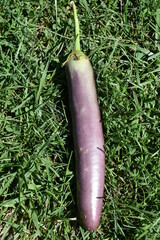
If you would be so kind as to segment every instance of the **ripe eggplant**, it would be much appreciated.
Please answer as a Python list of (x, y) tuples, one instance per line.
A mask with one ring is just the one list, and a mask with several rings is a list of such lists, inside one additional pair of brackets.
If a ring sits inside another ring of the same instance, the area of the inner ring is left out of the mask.
[(101, 118), (97, 98), (93, 69), (88, 57), (80, 50), (79, 33), (79, 25), (75, 5), (72, 1), (74, 13), (76, 38), (75, 43), (75, 49), (69, 57), (65, 65), (68, 82), (69, 96), (72, 119), (74, 147), (76, 160), (76, 175), (77, 197), (77, 203), (81, 225), (86, 229), (90, 231), (97, 229), (99, 225), (101, 216), (104, 187), (105, 165), (104, 139), (103, 134)]

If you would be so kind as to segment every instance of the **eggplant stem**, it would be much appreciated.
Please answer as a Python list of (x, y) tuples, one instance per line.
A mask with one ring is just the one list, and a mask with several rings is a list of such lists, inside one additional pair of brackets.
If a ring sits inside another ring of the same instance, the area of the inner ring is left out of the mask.
[(80, 38), (79, 27), (79, 23), (77, 13), (76, 6), (73, 0), (72, 3), (74, 16), (75, 28), (75, 39), (76, 37), (75, 42), (74, 51), (80, 51)]

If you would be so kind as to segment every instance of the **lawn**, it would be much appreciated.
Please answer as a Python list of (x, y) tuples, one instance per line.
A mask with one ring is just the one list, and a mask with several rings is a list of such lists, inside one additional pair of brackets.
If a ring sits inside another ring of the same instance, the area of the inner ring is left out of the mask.
[(80, 24), (81, 42), (81, 48), (89, 57), (94, 68), (96, 85), (104, 132), (106, 157), (105, 185), (104, 200), (100, 227), (94, 232), (85, 231), (78, 223), (76, 202), (75, 158), (73, 148), (71, 119), (68, 101), (67, 81), (63, 64), (72, 50), (74, 43), (74, 26), (73, 13), (70, 1), (34, 0), (0, 0), (0, 7), (0, 240), (7, 240), (35, 239), (68, 240), (80, 239), (123, 240), (160, 240), (160, 112), (160, 5), (158, 0), (125, 1), (111, 0), (102, 1), (94, 0), (81, 0), (76, 2)]

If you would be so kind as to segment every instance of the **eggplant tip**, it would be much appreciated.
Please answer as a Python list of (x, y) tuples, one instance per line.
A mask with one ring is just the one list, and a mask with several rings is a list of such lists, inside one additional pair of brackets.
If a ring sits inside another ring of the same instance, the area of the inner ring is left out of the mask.
[(91, 223), (81, 223), (81, 226), (86, 230), (92, 232), (98, 229), (99, 225), (99, 222), (95, 222)]

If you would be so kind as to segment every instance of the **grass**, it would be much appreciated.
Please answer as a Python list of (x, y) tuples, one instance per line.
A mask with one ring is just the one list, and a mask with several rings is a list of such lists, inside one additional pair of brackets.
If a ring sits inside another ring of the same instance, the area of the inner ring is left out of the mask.
[(139, 240), (160, 239), (160, 118), (160, 51), (159, 41), (160, 37), (160, 12), (158, 8), (158, 1), (111, 1), (88, 1), (84, 0), (76, 1), (81, 31), (81, 48), (90, 57), (95, 73), (95, 77), (104, 131), (106, 155), (106, 174), (104, 200), (101, 222), (98, 230), (93, 233), (83, 230), (77, 220), (77, 213), (75, 195), (75, 175), (70, 113), (68, 105), (67, 86), (64, 67), (61, 67), (72, 50), (74, 39), (74, 29), (73, 12), (70, 5), (70, 1), (57, 1), (41, 0), (37, 1), (1, 0), (0, 5), (0, 147), (0, 240), (11, 239), (95, 239), (112, 240), (116, 239)]

